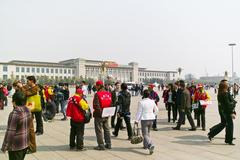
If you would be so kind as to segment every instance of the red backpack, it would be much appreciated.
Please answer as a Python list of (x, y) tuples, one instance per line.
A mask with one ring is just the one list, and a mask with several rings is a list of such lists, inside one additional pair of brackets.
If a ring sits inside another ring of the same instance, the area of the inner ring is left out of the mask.
[(106, 108), (111, 107), (112, 101), (112, 96), (110, 92), (104, 91), (101, 91), (97, 92), (97, 93), (99, 100), (101, 109), (102, 108)]

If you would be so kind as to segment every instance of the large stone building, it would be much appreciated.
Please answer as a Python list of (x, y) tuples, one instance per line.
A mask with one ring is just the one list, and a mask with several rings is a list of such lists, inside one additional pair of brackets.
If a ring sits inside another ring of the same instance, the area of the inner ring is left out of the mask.
[(140, 68), (136, 62), (132, 62), (127, 65), (121, 65), (116, 63), (112, 61), (108, 61), (88, 60), (80, 58), (73, 59), (57, 62), (59, 63), (49, 62), (45, 62), (23, 61), (15, 60), (5, 63), (0, 61), (0, 79), (4, 80), (11, 79), (23, 79), (27, 76), (32, 75), (36, 76), (38, 78), (42, 76), (45, 76), (51, 79), (59, 79), (74, 78), (72, 77), (78, 78), (80, 77), (98, 79), (102, 76), (110, 76), (114, 79), (119, 80), (123, 82), (129, 82), (127, 81), (135, 82), (139, 83), (144, 81), (144, 79), (152, 79), (173, 80), (177, 80), (177, 71), (165, 71), (149, 70), (145, 68)]

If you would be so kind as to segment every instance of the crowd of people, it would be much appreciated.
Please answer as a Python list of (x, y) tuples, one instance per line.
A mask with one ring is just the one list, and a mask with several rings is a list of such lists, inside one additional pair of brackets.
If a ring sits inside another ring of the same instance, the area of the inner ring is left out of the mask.
[[(20, 81), (16, 80), (12, 85), (15, 91), (12, 97), (13, 109), (9, 116), (7, 129), (1, 151), (5, 152), (8, 151), (9, 159), (13, 160), (24, 159), (26, 153), (33, 153), (37, 151), (36, 136), (44, 134), (43, 120), (47, 122), (53, 120), (55, 116), (59, 111), (59, 106), (63, 115), (62, 122), (70, 118), (70, 135), (69, 146), (71, 150), (84, 151), (88, 149), (84, 146), (84, 134), (85, 126), (90, 120), (92, 116), (94, 119), (94, 125), (97, 143), (95, 150), (99, 150), (112, 149), (111, 135), (117, 137), (120, 129), (124, 128), (123, 119), (127, 129), (127, 139), (131, 141), (134, 136), (133, 127), (131, 123), (131, 99), (132, 95), (126, 83), (117, 82), (113, 85), (107, 84), (100, 80), (96, 81), (95, 85), (87, 84), (83, 80), (80, 85), (76, 85), (75, 94), (71, 97), (68, 83), (60, 83), (54, 86), (47, 85), (43, 86), (37, 84), (34, 76), (28, 76), (26, 85)], [(164, 90), (162, 96), (168, 116), (168, 122), (177, 122), (176, 127), (171, 128), (174, 130), (180, 130), (181, 126), (185, 124), (185, 118), (186, 116), (191, 126), (190, 131), (196, 131), (196, 128), (201, 127), (203, 131), (206, 131), (206, 120), (205, 115), (206, 109), (210, 101), (210, 97), (202, 84), (194, 84), (186, 85), (184, 81), (180, 80), (175, 83), (171, 83), (165, 86), (161, 85), (161, 89)], [(141, 126), (143, 141), (143, 148), (148, 150), (151, 155), (154, 151), (154, 143), (150, 136), (150, 130), (158, 131), (157, 123), (158, 105), (160, 98), (159, 94), (154, 89), (155, 85), (149, 84), (146, 89), (140, 87), (140, 91), (142, 98), (138, 104), (136, 116), (134, 125)], [(218, 100), (218, 110), (221, 118), (221, 122), (211, 128), (208, 137), (210, 141), (226, 127), (226, 133), (225, 142), (230, 145), (234, 145), (233, 140), (233, 120), (236, 115), (235, 108), (236, 102), (230, 91), (227, 80), (222, 80), (219, 85), (217, 98)], [(4, 87), (3, 84), (0, 84), (0, 108), (3, 109), (7, 102), (6, 97), (12, 89)], [(115, 111), (111, 117), (103, 117), (103, 110), (111, 107), (115, 107)], [(93, 110), (92, 112), (87, 101), (87, 95), (94, 91), (93, 104)], [(35, 118), (36, 122), (36, 129), (34, 129), (33, 119)], [(111, 127), (109, 127), (109, 119), (111, 119)], [(195, 125), (194, 119), (197, 119), (197, 125)], [(110, 132), (112, 127), (114, 132)]]

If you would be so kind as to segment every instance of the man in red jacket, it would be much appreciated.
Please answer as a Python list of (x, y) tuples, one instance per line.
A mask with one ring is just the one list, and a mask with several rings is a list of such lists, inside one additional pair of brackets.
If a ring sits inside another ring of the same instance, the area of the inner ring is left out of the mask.
[[(108, 122), (109, 117), (102, 117), (102, 113), (104, 108), (111, 107), (112, 105), (112, 96), (110, 92), (106, 91), (105, 91), (103, 83), (101, 80), (97, 80), (96, 85), (97, 93), (95, 93), (93, 101), (93, 108), (94, 110), (93, 115), (94, 119), (95, 131), (97, 139), (98, 146), (94, 147), (95, 150), (100, 150), (111, 149), (111, 139), (110, 130)], [(105, 141), (105, 146), (104, 144), (103, 137)], [(104, 131), (104, 132), (102, 131), (103, 129)]]
[[(83, 99), (83, 92), (81, 89), (77, 89), (75, 95), (69, 98), (68, 103), (67, 109), (66, 111), (66, 115), (71, 118), (70, 122), (71, 126), (70, 135), (70, 148), (71, 150), (75, 149), (75, 145), (78, 152), (79, 151), (85, 151), (87, 148), (84, 147), (84, 142), (83, 144), (84, 136), (85, 122), (84, 124), (85, 117), (83, 111), (84, 110), (88, 110), (89, 108), (88, 104), (87, 104), (86, 100)], [(75, 141), (76, 138), (76, 143)]]

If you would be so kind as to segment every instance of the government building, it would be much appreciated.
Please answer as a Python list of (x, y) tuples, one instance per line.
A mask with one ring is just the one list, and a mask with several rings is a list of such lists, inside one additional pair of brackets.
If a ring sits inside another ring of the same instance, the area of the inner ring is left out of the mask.
[(133, 82), (140, 83), (144, 81), (144, 79), (152, 79), (171, 80), (175, 80), (179, 77), (177, 71), (167, 71), (147, 70), (149, 69), (139, 67), (137, 62), (131, 62), (126, 65), (122, 65), (112, 61), (87, 60), (87, 59), (78, 58), (76, 59), (72, 59), (61, 61), (57, 63), (53, 62), (45, 62), (27, 61), (23, 61), (15, 60), (8, 62), (0, 62), (0, 80), (15, 79), (25, 79), (28, 75), (33, 75), (37, 78), (45, 76), (50, 79), (56, 80), (59, 79), (84, 78), (92, 78), (96, 80), (103, 76), (110, 76), (114, 79), (124, 82)]

